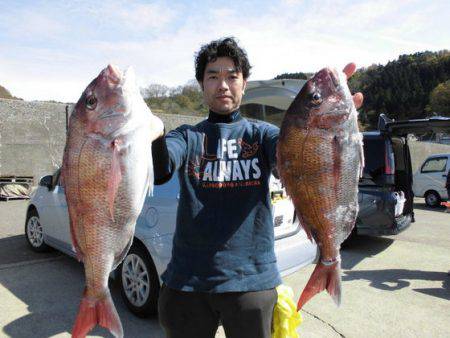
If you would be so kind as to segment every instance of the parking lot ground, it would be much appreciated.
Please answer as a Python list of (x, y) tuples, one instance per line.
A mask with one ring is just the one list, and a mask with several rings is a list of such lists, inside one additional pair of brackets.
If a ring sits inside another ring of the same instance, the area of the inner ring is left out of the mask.
[[(399, 235), (390, 237), (358, 237), (342, 254), (343, 295), (341, 308), (337, 308), (327, 293), (321, 293), (307, 303), (302, 312), (304, 321), (299, 330), (302, 337), (450, 337), (450, 274), (450, 214), (440, 209), (428, 209), (420, 199), (416, 202), (416, 223)], [(35, 254), (27, 248), (23, 234), (24, 215), (27, 203), (23, 201), (0, 202), (0, 337), (24, 338), (69, 337), (80, 299), (84, 281), (82, 265), (73, 259), (59, 253)], [(138, 319), (128, 311), (121, 299), (119, 290), (113, 283), (112, 294), (124, 327), (125, 337), (165, 337), (156, 319)], [(309, 266), (283, 279), (285, 283), (293, 288), (298, 296), (309, 278), (314, 266)], [(112, 337), (107, 331), (97, 327), (88, 337)], [(216, 337), (224, 337), (222, 329)]]

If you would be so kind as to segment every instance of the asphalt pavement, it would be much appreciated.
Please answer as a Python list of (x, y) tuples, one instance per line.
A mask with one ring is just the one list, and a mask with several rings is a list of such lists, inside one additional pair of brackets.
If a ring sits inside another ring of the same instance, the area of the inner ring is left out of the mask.
[[(341, 307), (337, 308), (326, 293), (319, 294), (306, 304), (302, 312), (304, 321), (299, 328), (300, 337), (450, 337), (450, 240), (450, 213), (444, 213), (442, 209), (428, 209), (419, 198), (416, 204), (416, 223), (399, 235), (388, 237), (357, 237), (342, 253), (342, 284), (343, 294)], [(27, 201), (0, 202), (0, 337), (22, 338), (69, 337), (83, 288), (83, 266), (73, 259), (56, 252), (36, 254), (27, 247), (23, 233)], [(146, 319), (137, 318), (128, 311), (121, 299), (117, 285), (111, 284), (112, 294), (124, 327), (125, 337), (146, 337), (163, 338), (164, 334), (159, 326), (156, 318)], [(309, 278), (314, 266), (309, 266), (283, 279), (285, 283), (294, 288), (297, 297)], [(88, 337), (112, 337), (107, 331), (97, 327)], [(224, 337), (223, 330), (216, 337)]]

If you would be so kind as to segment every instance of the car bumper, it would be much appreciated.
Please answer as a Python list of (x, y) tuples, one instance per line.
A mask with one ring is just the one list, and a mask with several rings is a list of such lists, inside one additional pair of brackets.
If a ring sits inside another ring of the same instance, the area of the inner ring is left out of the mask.
[(395, 235), (407, 229), (410, 225), (412, 221), (412, 216), (413, 215), (409, 214), (402, 217), (398, 218), (388, 226), (380, 227), (363, 227), (359, 225), (357, 227), (357, 235), (369, 235), (373, 236), (384, 235)]
[(295, 234), (291, 236), (278, 239), (275, 242), (275, 251), (277, 258), (278, 269), (283, 277), (297, 271), (301, 268), (317, 260), (318, 254), (317, 245), (309, 240), (302, 229)]

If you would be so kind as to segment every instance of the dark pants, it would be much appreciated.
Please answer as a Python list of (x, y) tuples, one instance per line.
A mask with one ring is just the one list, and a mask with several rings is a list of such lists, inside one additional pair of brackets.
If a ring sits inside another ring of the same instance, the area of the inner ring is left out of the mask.
[(270, 338), (273, 310), (277, 300), (277, 293), (275, 289), (253, 292), (210, 293), (196, 292), (185, 292), (176, 290), (163, 286), (159, 298), (159, 320), (168, 338), (214, 338), (220, 321), (224, 328), (227, 338)]

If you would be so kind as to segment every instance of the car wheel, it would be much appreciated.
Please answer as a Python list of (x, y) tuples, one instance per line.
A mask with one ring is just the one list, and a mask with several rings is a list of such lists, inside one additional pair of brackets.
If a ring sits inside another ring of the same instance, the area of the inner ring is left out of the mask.
[(440, 195), (435, 191), (428, 191), (425, 195), (425, 203), (430, 207), (434, 208), (440, 205), (441, 199)]
[(50, 251), (50, 247), (44, 242), (44, 237), (43, 228), (40, 221), (38, 213), (35, 209), (32, 209), (28, 212), (25, 224), (25, 235), (28, 243), (32, 250), (36, 252), (45, 252)]
[(126, 256), (119, 268), (119, 281), (122, 296), (127, 306), (133, 313), (139, 317), (148, 317), (157, 313), (157, 305), (160, 286), (157, 272), (150, 255), (146, 249), (141, 244), (134, 244)]

